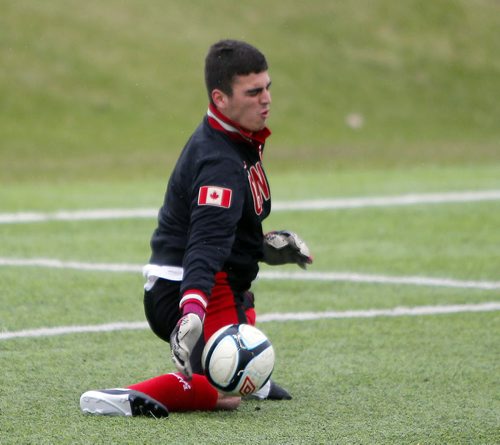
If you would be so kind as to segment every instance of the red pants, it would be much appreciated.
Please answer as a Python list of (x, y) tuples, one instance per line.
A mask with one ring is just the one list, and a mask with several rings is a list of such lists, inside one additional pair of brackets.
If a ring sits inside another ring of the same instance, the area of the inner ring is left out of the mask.
[(204, 323), (204, 337), (206, 342), (212, 334), (222, 327), (231, 324), (236, 324), (247, 323), (255, 326), (256, 315), (253, 305), (253, 296), (249, 291), (239, 294), (235, 294), (230, 287), (227, 280), (227, 275), (222, 272), (215, 275), (215, 284), (208, 304), (207, 311)]

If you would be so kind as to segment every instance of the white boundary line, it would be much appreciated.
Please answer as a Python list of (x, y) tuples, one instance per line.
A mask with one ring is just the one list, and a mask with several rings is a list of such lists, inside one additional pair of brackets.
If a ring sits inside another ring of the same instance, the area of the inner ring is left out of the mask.
[(397, 276), (375, 275), (345, 272), (272, 272), (263, 271), (259, 274), (259, 278), (270, 280), (289, 280), (312, 281), (350, 282), (359, 283), (382, 284), (403, 285), (445, 287), (490, 290), (500, 289), (500, 281), (469, 281), (446, 278), (437, 278), (418, 276)]
[(411, 194), (396, 196), (347, 198), (316, 200), (308, 200), (292, 202), (279, 202), (273, 205), (273, 211), (293, 210), (297, 211), (304, 210), (323, 210), (346, 209), (372, 207), (384, 207), (401, 206), (425, 204), (435, 204), (500, 200), (500, 190), (486, 190), (484, 191), (470, 191), (439, 193), (415, 194)]
[[(488, 302), (486, 303), (455, 305), (404, 307), (398, 307), (390, 309), (378, 309), (358, 310), (296, 313), (272, 313), (260, 315), (258, 319), (259, 323), (272, 322), (305, 321), (327, 319), (348, 319), (386, 317), (412, 316), (435, 315), (465, 313), (491, 312), (500, 310), (500, 302)], [(144, 322), (119, 322), (97, 325), (65, 326), (6, 332), (0, 332), (0, 341), (21, 338), (33, 338), (80, 333), (93, 333), (132, 330), (143, 330), (148, 328), (148, 324)]]
[[(417, 276), (395, 276), (363, 274), (350, 272), (316, 272), (312, 271), (296, 272), (260, 271), (258, 278), (262, 280), (312, 281), (368, 283), (373, 284), (407, 285), (420, 286), (447, 287), (466, 289), (495, 290), (500, 289), (500, 281), (473, 281)], [(40, 267), (60, 269), (69, 269), (87, 271), (118, 272), (142, 273), (142, 265), (103, 263), (90, 263), (42, 258), (20, 259), (0, 257), (0, 266), (23, 267)]]
[(21, 259), (13, 258), (0, 257), (0, 266), (23, 267), (38, 267), (58, 269), (69, 269), (87, 271), (118, 272), (125, 272), (142, 273), (142, 265), (131, 264), (95, 263), (90, 263), (74, 261), (63, 261), (58, 259), (40, 258)]
[[(294, 202), (279, 201), (273, 202), (273, 211), (302, 211), (347, 209), (373, 207), (382, 207), (403, 206), (425, 204), (434, 204), (487, 201), (500, 201), (500, 190), (485, 190), (483, 191), (467, 191), (442, 193), (410, 194), (394, 196), (345, 198), (293, 201)], [(152, 218), (157, 216), (159, 209), (140, 208), (136, 209), (98, 209), (67, 211), (63, 210), (52, 212), (32, 212), (0, 213), (0, 224), (32, 223), (37, 222), (60, 221), (106, 220), (117, 219)]]
[(55, 212), (30, 212), (0, 213), (0, 224), (32, 223), (35, 222), (61, 221), (75, 221), (98, 220), (128, 219), (145, 218), (151, 218), (156, 217), (158, 213), (158, 209), (151, 209), (146, 208), (142, 209), (98, 209), (69, 211), (63, 210)]

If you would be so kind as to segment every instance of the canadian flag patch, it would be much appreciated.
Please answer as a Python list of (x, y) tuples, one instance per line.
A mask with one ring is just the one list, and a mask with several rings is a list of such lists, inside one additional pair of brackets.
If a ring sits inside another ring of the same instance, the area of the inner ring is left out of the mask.
[(226, 208), (230, 208), (231, 204), (232, 195), (232, 191), (231, 189), (215, 186), (202, 186), (199, 190), (198, 201), (198, 205), (209, 205), (221, 207)]

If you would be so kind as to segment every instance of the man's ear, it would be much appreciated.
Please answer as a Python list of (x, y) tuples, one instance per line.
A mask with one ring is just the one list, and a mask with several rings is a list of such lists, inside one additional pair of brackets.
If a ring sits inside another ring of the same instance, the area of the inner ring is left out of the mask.
[(222, 110), (226, 107), (227, 101), (227, 96), (225, 93), (218, 89), (214, 89), (211, 93), (211, 97), (214, 104), (217, 108), (218, 109)]

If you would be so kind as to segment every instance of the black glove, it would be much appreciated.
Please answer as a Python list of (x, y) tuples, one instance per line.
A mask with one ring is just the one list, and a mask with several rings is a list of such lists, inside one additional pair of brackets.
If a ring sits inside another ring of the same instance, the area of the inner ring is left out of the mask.
[(313, 260), (308, 247), (303, 240), (299, 238), (297, 234), (289, 231), (284, 230), (282, 231), (273, 231), (264, 235), (263, 251), (264, 253), (263, 261), (270, 265), (279, 265), (293, 263), (298, 264), (301, 268), (306, 269), (306, 264), (312, 264)]

